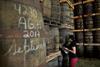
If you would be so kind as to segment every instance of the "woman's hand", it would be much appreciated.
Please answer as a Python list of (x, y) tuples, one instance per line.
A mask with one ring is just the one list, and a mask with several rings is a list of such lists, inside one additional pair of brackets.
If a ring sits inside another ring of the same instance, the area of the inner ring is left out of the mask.
[(76, 54), (76, 47), (72, 47), (72, 50), (69, 49), (65, 47), (63, 47), (63, 49), (74, 54)]
[(62, 48), (67, 51), (69, 50), (69, 49), (65, 47)]

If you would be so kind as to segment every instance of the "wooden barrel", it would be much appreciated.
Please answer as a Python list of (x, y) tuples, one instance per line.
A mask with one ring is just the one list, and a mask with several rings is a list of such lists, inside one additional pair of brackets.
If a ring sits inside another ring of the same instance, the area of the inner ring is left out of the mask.
[(70, 25), (74, 27), (74, 20), (73, 19), (74, 15), (73, 10), (70, 10)]
[(68, 4), (66, 3), (62, 3), (61, 6), (61, 10), (63, 15), (71, 16), (70, 15), (70, 9)]
[(98, 0), (97, 1), (95, 0), (95, 2), (93, 4), (93, 11), (96, 13), (100, 13), (100, 1)]
[(75, 24), (74, 22), (75, 29), (83, 29), (83, 19), (75, 19)]
[(74, 11), (74, 15), (77, 16), (82, 15), (83, 11), (83, 8), (81, 4), (80, 5), (76, 5)]
[(70, 29), (64, 28), (60, 28), (59, 31), (60, 38), (60, 42), (62, 45), (65, 41), (65, 39), (68, 34), (72, 34), (72, 31), (68, 30)]
[(61, 6), (61, 17), (62, 15), (61, 19), (63, 23), (68, 23), (70, 20), (70, 12), (69, 5), (66, 3), (62, 3)]
[(69, 25), (71, 25), (74, 29), (74, 21), (71, 17), (70, 20)]
[(93, 49), (93, 57), (95, 58), (99, 58), (100, 60), (100, 46), (94, 46)]
[(62, 23), (69, 23), (70, 21), (70, 17), (66, 16), (62, 16)]
[(93, 41), (93, 36), (92, 32), (85, 32), (84, 35), (84, 42), (87, 43), (92, 43)]
[(87, 45), (89, 46), (84, 46), (84, 56), (88, 58), (92, 58), (93, 56), (93, 46), (91, 45)]
[(85, 5), (84, 3), (83, 11), (84, 9), (84, 14), (88, 14), (92, 13), (93, 9), (93, 7), (92, 3), (86, 3)]
[(61, 11), (67, 12), (65, 11), (69, 9), (69, 5), (66, 3), (61, 3)]
[(93, 28), (93, 21), (92, 17), (85, 17), (84, 20), (84, 28), (87, 29)]
[(0, 3), (0, 63), (1, 67), (40, 67), (38, 66), (44, 67), (46, 60), (46, 50), (44, 38), (43, 32), (44, 26), (41, 10), (39, 5), (39, 0), (1, 0)]
[(94, 43), (100, 43), (100, 31), (94, 31), (93, 34), (93, 38), (94, 40), (93, 39)]
[(60, 23), (60, 14), (61, 12), (59, 0), (51, 0), (51, 20), (54, 22)]
[(95, 16), (93, 18), (93, 22), (94, 28), (100, 28), (100, 15)]
[(44, 36), (45, 34), (46, 45), (47, 49), (46, 47), (47, 53), (48, 56), (51, 52), (58, 51), (59, 49), (60, 44), (59, 43), (60, 39), (59, 41), (60, 37), (59, 39), (59, 29), (56, 27), (51, 27), (47, 25), (45, 25), (45, 32)]
[(73, 18), (74, 14), (73, 10), (70, 10), (70, 17)]
[(83, 43), (83, 32), (76, 32), (75, 34), (75, 38), (77, 43)]
[(51, 0), (43, 0), (43, 16), (45, 16), (49, 18), (51, 17)]
[[(51, 37), (52, 42), (54, 42), (54, 45), (51, 45), (55, 48), (52, 50), (57, 51), (59, 48), (59, 29), (56, 27), (51, 27), (51, 35), (52, 39)], [(51, 44), (52, 44), (52, 43), (51, 42)]]

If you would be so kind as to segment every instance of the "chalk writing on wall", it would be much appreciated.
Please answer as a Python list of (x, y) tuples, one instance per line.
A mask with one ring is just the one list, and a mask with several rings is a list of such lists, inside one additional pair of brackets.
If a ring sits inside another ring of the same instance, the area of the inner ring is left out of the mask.
[(20, 4), (14, 4), (14, 9), (18, 14), (18, 21), (17, 19), (18, 25), (18, 29), (20, 33), (21, 31), (22, 35), (22, 39), (21, 37), (22, 41), (22, 45), (20, 46), (19, 47), (16, 41), (16, 39), (13, 39), (12, 43), (10, 47), (6, 53), (3, 55), (8, 55), (9, 54), (13, 55), (22, 54), (22, 52), (24, 56), (25, 55), (30, 52), (34, 52), (33, 53), (40, 48), (44, 47), (40, 45), (44, 44), (42, 43), (35, 44), (34, 39), (35, 38), (40, 38), (41, 37), (40, 32), (40, 31), (42, 28), (40, 24), (42, 19), (40, 19), (40, 17), (38, 21), (38, 15), (39, 16), (36, 9), (29, 6), (27, 6)]

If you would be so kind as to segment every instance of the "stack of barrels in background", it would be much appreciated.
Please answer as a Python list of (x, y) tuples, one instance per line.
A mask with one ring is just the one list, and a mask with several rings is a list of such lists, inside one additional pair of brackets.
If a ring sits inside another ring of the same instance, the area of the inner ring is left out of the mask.
[[(93, 31), (94, 44), (95, 43), (100, 44), (100, 30), (95, 30), (97, 31)], [(100, 15), (95, 15), (97, 16), (93, 16), (94, 28), (100, 28)], [(94, 7), (94, 11), (93, 9), (94, 13), (100, 13), (100, 0), (95, 0), (94, 4), (93, 2)], [(96, 57), (100, 58), (100, 46), (94, 46), (94, 50), (95, 56), (98, 56)]]
[[(77, 5), (75, 5), (74, 8), (74, 16), (81, 16), (83, 13), (83, 8), (81, 4)], [(74, 25), (75, 29), (83, 29), (83, 19), (81, 18), (76, 18), (78, 19), (74, 19)], [(80, 32), (75, 32), (75, 38), (77, 43), (83, 43), (84, 37), (83, 36), (83, 32), (79, 31)], [(84, 46), (79, 44), (77, 47), (81, 50), (79, 50), (80, 55), (78, 56), (83, 56), (84, 54)], [(75, 3), (80, 2), (80, 0), (74, 0)]]
[[(94, 27), (95, 28), (100, 28), (100, 15), (97, 15), (93, 17)], [(100, 0), (95, 0), (94, 4), (93, 2), (94, 6), (94, 12), (96, 13), (100, 13)], [(94, 42), (96, 43), (100, 43), (100, 34), (99, 36), (100, 32), (100, 31), (94, 31)]]
[(40, 3), (42, 3), (41, 9), (42, 8), (43, 17), (45, 25), (46, 24), (50, 24), (51, 14), (51, 0), (42, 0), (44, 1)]
[(47, 25), (45, 25), (45, 31), (44, 36), (45, 34), (46, 47), (46, 52), (47, 50), (46, 54), (49, 55), (51, 53), (59, 50), (59, 29), (56, 27), (51, 27)]
[[(83, 19), (81, 18), (76, 19), (74, 21), (74, 25), (75, 29), (83, 29)], [(75, 7), (74, 12), (74, 16), (78, 16), (82, 15), (83, 11), (82, 5), (80, 5), (82, 4), (78, 5), (73, 6)], [(75, 36), (77, 43), (82, 43), (83, 41), (83, 32), (75, 32)], [(75, 0), (75, 2), (79, 2), (79, 0)]]
[(47, 53), (46, 51), (47, 55), (49, 55), (51, 53), (59, 50), (59, 27), (58, 27), (60, 23), (60, 5), (59, 0), (44, 0), (43, 3), (43, 12), (44, 20), (45, 26), (44, 24), (45, 30), (44, 34), (45, 36), (46, 45), (46, 49)]
[(74, 10), (74, 16), (78, 16), (82, 15), (83, 11), (83, 9), (82, 4), (77, 5), (73, 6), (75, 7)]
[(60, 8), (60, 4), (59, 0), (51, 0), (51, 24), (55, 24), (59, 25), (60, 23), (60, 12), (61, 12)]
[(70, 24), (73, 28), (74, 30), (74, 19), (73, 21), (74, 14), (73, 10), (70, 9), (70, 21), (69, 26)]
[(74, 21), (73, 20), (73, 15), (74, 15), (73, 11), (68, 4), (69, 3), (63, 2), (61, 4), (61, 23), (64, 24), (73, 26)]
[[(80, 44), (79, 47), (81, 46), (80, 51), (83, 51), (80, 53), (84, 53), (84, 56), (87, 57), (93, 57), (93, 54), (94, 56), (96, 51), (100, 52), (100, 50), (99, 46), (96, 46), (95, 44), (100, 44), (100, 31), (96, 30), (97, 31), (92, 31), (89, 29), (95, 29), (93, 28), (97, 29), (95, 28), (100, 28), (100, 15), (90, 16), (94, 13), (100, 13), (100, 1), (98, 0), (96, 0), (93, 2), (86, 3), (82, 5), (82, 4), (75, 5), (74, 14), (76, 16), (82, 16), (82, 14), (85, 15), (89, 15), (85, 17), (84, 16), (82, 20), (82, 18), (78, 18), (74, 20), (75, 24), (74, 22), (75, 26), (76, 31), (77, 30), (80, 30), (84, 28), (85, 29), (87, 29), (87, 31), (83, 31), (85, 30), (78, 32), (80, 31), (76, 32), (75, 31), (75, 36), (78, 43), (80, 43), (80, 40), (82, 44), (83, 42), (89, 45), (84, 46), (83, 44), (83, 48)], [(82, 0), (75, 0), (76, 3)], [(82, 36), (81, 37), (79, 33), (81, 33)], [(95, 46), (94, 46), (90, 44), (94, 44)], [(97, 48), (97, 50), (95, 49), (93, 48)], [(82, 34), (83, 32), (83, 36)], [(84, 40), (81, 40), (82, 39)]]
[(79, 19), (75, 19), (74, 23), (75, 21), (74, 25), (75, 23), (75, 29), (83, 29), (83, 19), (81, 18)]
[(60, 39), (60, 43), (63, 45), (65, 42), (66, 35), (67, 37), (69, 34), (73, 34), (73, 33), (70, 29), (66, 28), (61, 28), (59, 29), (60, 33), (59, 31)]
[(69, 14), (70, 16), (69, 5), (67, 3), (61, 3), (61, 23), (69, 23)]
[[(74, 15), (73, 10), (70, 6), (66, 1), (61, 0), (59, 0), (63, 2), (60, 3), (61, 9), (61, 25), (59, 30), (60, 32), (60, 42), (62, 45), (65, 41), (65, 37), (69, 35), (67, 34), (72, 34), (71, 29), (74, 28), (74, 24), (73, 15)], [(71, 0), (71, 4), (73, 1), (74, 0)]]
[(93, 5), (90, 1), (90, 3), (85, 3), (83, 6), (84, 15), (85, 14), (92, 14), (93, 10)]
[[(79, 19), (75, 19), (74, 23), (75, 27), (75, 29), (83, 29), (83, 19), (81, 18)], [(75, 32), (75, 38), (77, 43), (82, 43), (83, 41), (83, 32)], [(83, 45), (79, 45), (76, 47), (80, 48), (80, 52), (79, 50), (80, 54), (79, 56), (83, 56), (83, 52), (84, 48)]]

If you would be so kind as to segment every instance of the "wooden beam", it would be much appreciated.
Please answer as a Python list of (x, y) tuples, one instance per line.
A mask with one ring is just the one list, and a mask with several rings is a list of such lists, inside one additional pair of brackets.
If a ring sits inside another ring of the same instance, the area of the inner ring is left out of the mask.
[[(94, 0), (86, 0), (88, 1), (83, 1), (83, 4), (87, 3), (94, 2)], [(75, 6), (81, 4), (82, 4), (82, 2), (78, 2), (73, 4)]]
[(80, 16), (76, 16), (72, 18), (75, 19), (82, 18), (81, 14)]
[(68, 0), (60, 0), (60, 3), (66, 3), (64, 2), (68, 3), (69, 6), (73, 9), (74, 9), (74, 5)]
[(65, 28), (72, 29), (73, 31), (74, 27), (75, 26), (70, 25), (66, 23), (67, 24), (61, 24), (60, 28)]
[(58, 52), (50, 53), (50, 55), (46, 57), (46, 61), (47, 63), (52, 60), (56, 58), (61, 55), (61, 52), (59, 50)]
[(92, 29), (83, 29), (85, 30), (81, 29), (77, 30), (71, 30), (74, 32), (78, 32), (89, 31), (100, 31), (100, 28), (94, 28)]
[[(84, 43), (84, 46), (100, 46), (100, 43)], [(83, 45), (83, 43), (76, 43), (76, 45)]]
[[(90, 14), (84, 15), (84, 17), (93, 16), (100, 15), (100, 13), (94, 13)], [(80, 16), (76, 16), (72, 18), (75, 19), (82, 18), (81, 14)]]

